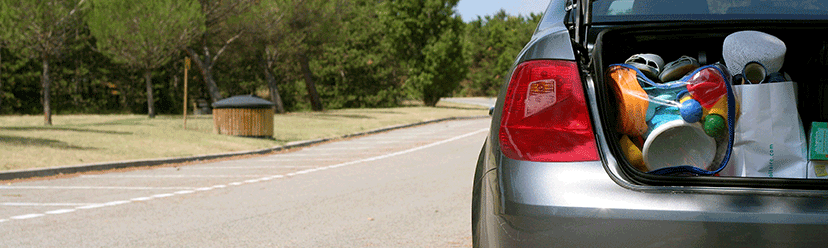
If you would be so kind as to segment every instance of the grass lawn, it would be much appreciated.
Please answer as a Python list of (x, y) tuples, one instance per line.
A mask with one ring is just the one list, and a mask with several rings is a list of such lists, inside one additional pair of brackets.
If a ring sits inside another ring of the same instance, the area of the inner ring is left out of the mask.
[(449, 117), (478, 116), (487, 114), (487, 108), (449, 103), (442, 103), (433, 108), (418, 106), (381, 109), (349, 109), (314, 112), (292, 113), (274, 116), (274, 139), (247, 138), (214, 134), (212, 115), (188, 116), (187, 129), (183, 129), (183, 116), (158, 116), (152, 120), (143, 115), (53, 115), (53, 126), (43, 126), (43, 116), (0, 116), (0, 171), (50, 167), (113, 161), (190, 156), (261, 149), (277, 146), (293, 141), (338, 137), (347, 134), (390, 126)]

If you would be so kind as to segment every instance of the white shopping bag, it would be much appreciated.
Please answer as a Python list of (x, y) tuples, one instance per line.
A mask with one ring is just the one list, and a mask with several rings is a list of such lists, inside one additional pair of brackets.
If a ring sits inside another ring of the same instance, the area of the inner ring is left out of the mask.
[(740, 110), (735, 129), (735, 136), (733, 148), (729, 163), (719, 174), (722, 176), (782, 178), (806, 178), (808, 165), (807, 152), (807, 142), (802, 123), (797, 110), (796, 84), (792, 82), (777, 82), (753, 85), (739, 85), (733, 86), (734, 93), (739, 96)]

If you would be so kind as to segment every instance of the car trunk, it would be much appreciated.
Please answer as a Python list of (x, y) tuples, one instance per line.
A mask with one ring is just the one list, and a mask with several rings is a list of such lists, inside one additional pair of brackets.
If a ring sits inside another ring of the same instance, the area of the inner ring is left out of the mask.
[(803, 189), (828, 188), (827, 181), (816, 179), (790, 179), (759, 177), (726, 177), (720, 176), (698, 177), (660, 176), (644, 173), (636, 169), (626, 160), (619, 142), (621, 135), (618, 131), (618, 110), (615, 93), (604, 76), (609, 65), (622, 63), (633, 54), (652, 53), (660, 55), (667, 63), (685, 54), (697, 58), (702, 65), (723, 62), (722, 48), (725, 37), (737, 31), (754, 30), (773, 35), (785, 42), (787, 50), (782, 71), (788, 73), (798, 87), (798, 110), (807, 137), (812, 122), (828, 122), (828, 40), (819, 35), (828, 31), (828, 22), (727, 22), (663, 23), (622, 26), (608, 26), (594, 25), (589, 31), (595, 39), (591, 59), (591, 74), (596, 83), (597, 102), (605, 137), (613, 156), (619, 159), (619, 164), (628, 179), (641, 184), (656, 185), (688, 185), (799, 188)]

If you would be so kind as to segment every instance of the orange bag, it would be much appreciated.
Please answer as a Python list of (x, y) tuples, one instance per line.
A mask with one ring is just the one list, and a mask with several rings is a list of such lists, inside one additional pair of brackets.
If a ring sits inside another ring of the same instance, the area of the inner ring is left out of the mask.
[(646, 115), (649, 105), (648, 96), (639, 83), (636, 70), (627, 67), (619, 66), (611, 66), (607, 74), (608, 82), (616, 82), (611, 84), (617, 100), (619, 111), (618, 120), (620, 132), (628, 135), (632, 137), (641, 137), (649, 130), (646, 121)]

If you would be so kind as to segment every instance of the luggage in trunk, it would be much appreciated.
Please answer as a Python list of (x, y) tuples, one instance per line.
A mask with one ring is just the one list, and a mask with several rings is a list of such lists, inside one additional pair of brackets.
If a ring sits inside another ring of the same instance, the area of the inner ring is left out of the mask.
[[(624, 109), (618, 106), (619, 100), (617, 95), (613, 93), (612, 84), (605, 77), (611, 65), (624, 63), (631, 55), (645, 53), (659, 54), (665, 62), (677, 59), (685, 55), (696, 58), (701, 66), (719, 63), (724, 64), (723, 45), (727, 36), (739, 31), (750, 30), (760, 31), (778, 37), (788, 46), (781, 71), (785, 72), (793, 82), (795, 95), (792, 104), (796, 105), (803, 129), (807, 133), (812, 122), (828, 122), (828, 88), (828, 40), (814, 34), (824, 33), (828, 28), (828, 23), (817, 23), (769, 22), (719, 23), (711, 22), (695, 24), (653, 24), (606, 28), (598, 35), (592, 54), (592, 75), (596, 82), (596, 91), (602, 124), (614, 157), (619, 158), (621, 166), (628, 175), (644, 183), (657, 184), (708, 184), (777, 186), (781, 184), (797, 187), (810, 187), (816, 180), (774, 180), (772, 176), (740, 175), (725, 171), (727, 175), (719, 175), (702, 179), (698, 177), (678, 179), (674, 176), (666, 177), (648, 174), (626, 159), (625, 151), (630, 143), (619, 130), (624, 130), (618, 119)], [(804, 171), (815, 166), (803, 166), (802, 178), (806, 178)], [(802, 149), (808, 150), (807, 143)]]

